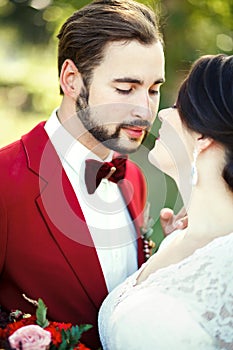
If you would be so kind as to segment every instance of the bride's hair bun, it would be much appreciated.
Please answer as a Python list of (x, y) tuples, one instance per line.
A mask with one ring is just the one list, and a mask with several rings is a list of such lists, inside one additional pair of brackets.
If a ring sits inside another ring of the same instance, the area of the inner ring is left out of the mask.
[(202, 134), (203, 136), (210, 137), (224, 146), (226, 151), (226, 164), (223, 173), (223, 177), (233, 192), (233, 56), (220, 55), (211, 55), (203, 56), (195, 62), (189, 74), (182, 84), (180, 88), (176, 105), (180, 116), (182, 120), (187, 127), (192, 130)]

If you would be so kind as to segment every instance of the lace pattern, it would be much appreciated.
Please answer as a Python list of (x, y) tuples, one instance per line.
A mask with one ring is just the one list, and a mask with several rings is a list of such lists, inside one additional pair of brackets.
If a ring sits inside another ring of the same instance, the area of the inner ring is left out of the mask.
[[(108, 297), (101, 308), (99, 320), (99, 327), (104, 349), (115, 349), (112, 347), (108, 348), (112, 338), (111, 321), (115, 311), (120, 307), (123, 308), (130, 298), (138, 293), (144, 293), (145, 297), (145, 304), (147, 301), (147, 293), (149, 290), (163, 294), (174, 298), (174, 301), (181, 302), (192, 315), (193, 319), (199, 324), (212, 339), (214, 345), (211, 345), (210, 349), (223, 349), (228, 350), (233, 349), (233, 280), (232, 276), (233, 266), (233, 232), (231, 234), (217, 238), (204, 247), (197, 250), (192, 255), (178, 263), (159, 270), (149, 276), (144, 282), (139, 285), (135, 286), (136, 278), (145, 265), (142, 266), (140, 270), (127, 279), (124, 283), (115, 289)], [(153, 315), (150, 320), (153, 324)]]

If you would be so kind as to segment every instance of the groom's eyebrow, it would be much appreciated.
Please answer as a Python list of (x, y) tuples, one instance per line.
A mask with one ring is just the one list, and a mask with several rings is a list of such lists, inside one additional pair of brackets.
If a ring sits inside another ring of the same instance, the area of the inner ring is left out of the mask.
[[(127, 77), (123, 77), (125, 78), (117, 78), (113, 79), (113, 82), (128, 83), (134, 83), (139, 85), (143, 85), (143, 81), (139, 79), (135, 78)], [(165, 79), (163, 78), (159, 78), (159, 79), (155, 81), (152, 85), (154, 85), (161, 84), (165, 82)]]
[(144, 84), (143, 83), (143, 81), (139, 79), (127, 77), (123, 77), (125, 78), (117, 78), (113, 80), (114, 82), (125, 83), (134, 83), (140, 85)]

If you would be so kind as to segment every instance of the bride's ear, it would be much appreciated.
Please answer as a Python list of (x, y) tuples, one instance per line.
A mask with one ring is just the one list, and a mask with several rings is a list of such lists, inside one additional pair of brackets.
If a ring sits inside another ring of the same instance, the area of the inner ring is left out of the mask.
[(195, 140), (195, 148), (197, 149), (198, 153), (202, 152), (206, 150), (213, 144), (214, 140), (212, 138), (204, 136), (205, 135), (198, 134)]

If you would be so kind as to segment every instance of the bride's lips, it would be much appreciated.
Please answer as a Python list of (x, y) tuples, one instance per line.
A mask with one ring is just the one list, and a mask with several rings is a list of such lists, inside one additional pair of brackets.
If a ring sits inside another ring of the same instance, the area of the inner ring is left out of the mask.
[(145, 128), (141, 127), (133, 126), (125, 126), (123, 127), (122, 128), (122, 129), (126, 134), (132, 138), (139, 138), (143, 136), (145, 132)]
[(160, 139), (160, 130), (158, 131), (158, 135), (155, 140), (155, 141), (159, 141)]

